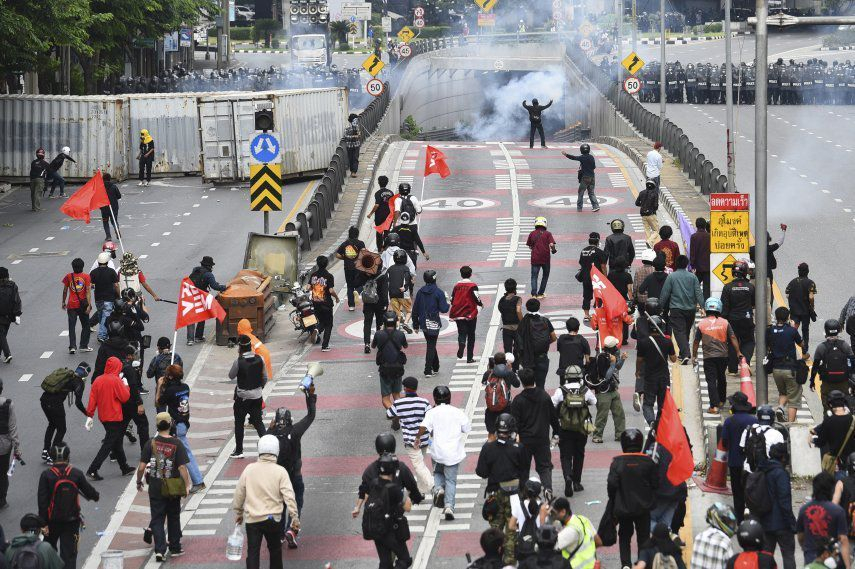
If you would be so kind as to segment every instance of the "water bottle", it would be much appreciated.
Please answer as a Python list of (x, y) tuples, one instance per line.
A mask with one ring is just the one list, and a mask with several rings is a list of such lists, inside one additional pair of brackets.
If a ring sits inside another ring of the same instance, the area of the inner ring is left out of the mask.
[(15, 457), (13, 457), (10, 463), (10, 465), (7, 471), (7, 475), (8, 477), (12, 477), (14, 473), (16, 464), (17, 461)]
[(242, 557), (244, 541), (244, 535), (241, 529), (240, 525), (236, 525), (234, 530), (228, 538), (226, 550), (226, 556), (229, 561), (240, 561)]

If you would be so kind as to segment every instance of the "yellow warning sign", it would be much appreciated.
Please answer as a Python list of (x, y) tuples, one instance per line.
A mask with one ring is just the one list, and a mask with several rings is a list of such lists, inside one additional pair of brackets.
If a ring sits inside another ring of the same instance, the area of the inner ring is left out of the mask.
[(750, 216), (749, 211), (710, 211), (710, 253), (748, 253), (750, 246)]
[(380, 58), (373, 54), (372, 54), (362, 63), (362, 67), (370, 74), (375, 77), (381, 72), (385, 65)]
[(635, 52), (631, 52), (622, 62), (623, 67), (631, 74), (635, 74), (642, 69), (645, 63)]
[(486, 12), (489, 12), (496, 4), (498, 0), (474, 0), (476, 5), (480, 8)]
[(405, 26), (398, 32), (397, 36), (403, 43), (408, 43), (415, 37), (415, 33), (407, 26)]
[(282, 187), (281, 164), (260, 164), (258, 165), (250, 165), (250, 189), (251, 211), (282, 211)]
[(737, 260), (733, 255), (727, 255), (713, 270), (713, 274), (725, 285), (733, 280), (732, 267)]

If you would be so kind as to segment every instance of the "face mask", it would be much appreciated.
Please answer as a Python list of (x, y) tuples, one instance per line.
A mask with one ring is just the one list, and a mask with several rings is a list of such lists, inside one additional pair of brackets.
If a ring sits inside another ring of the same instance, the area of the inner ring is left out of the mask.
[(823, 563), (824, 566), (830, 569), (836, 569), (838, 566), (836, 561), (833, 557), (829, 557), (824, 560)]

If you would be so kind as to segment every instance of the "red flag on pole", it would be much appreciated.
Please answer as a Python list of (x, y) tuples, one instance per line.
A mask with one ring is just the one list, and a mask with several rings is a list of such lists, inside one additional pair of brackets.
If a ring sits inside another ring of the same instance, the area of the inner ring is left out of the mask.
[(693, 472), (694, 464), (687, 436), (669, 387), (666, 391), (664, 400), (655, 434), (657, 443), (667, 450), (671, 454), (672, 458), (667, 471), (667, 477), (670, 482), (675, 485), (681, 484), (690, 478)]
[(622, 296), (603, 273), (598, 269), (592, 265), (590, 273), (594, 298), (602, 302), (596, 302), (594, 306), (601, 307), (596, 310), (605, 310), (605, 316), (609, 319), (622, 317), (628, 310), (626, 299)]
[(446, 162), (446, 156), (439, 150), (431, 146), (427, 146), (424, 176), (426, 177), (435, 173), (439, 174), (443, 179), (451, 175), (451, 172)]
[(90, 212), (110, 204), (100, 170), (98, 170), (94, 176), (83, 186), (68, 198), (60, 208), (61, 211), (72, 218), (82, 220), (89, 225), (91, 217)]
[(213, 295), (194, 286), (191, 280), (185, 277), (181, 283), (175, 327), (176, 331), (191, 324), (214, 318), (221, 321), (226, 317), (226, 312), (216, 300)]

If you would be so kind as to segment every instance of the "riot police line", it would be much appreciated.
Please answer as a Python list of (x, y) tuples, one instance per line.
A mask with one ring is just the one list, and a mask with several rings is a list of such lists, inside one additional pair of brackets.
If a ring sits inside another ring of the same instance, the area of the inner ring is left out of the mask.
[[(781, 58), (768, 66), (768, 104), (785, 105), (820, 104), (831, 105), (844, 105), (855, 104), (855, 65), (850, 60), (829, 62), (813, 58), (803, 62), (788, 61)], [(684, 67), (679, 61), (666, 64), (666, 103), (724, 104), (726, 97), (726, 67), (724, 63), (718, 66), (708, 63), (688, 64)], [(736, 104), (753, 104), (755, 99), (755, 66), (753, 61), (732, 66), (733, 99)], [(642, 82), (639, 100), (646, 103), (658, 103), (660, 99), (660, 62), (653, 61), (647, 64), (637, 76)], [(603, 59), (599, 67), (617, 79), (618, 61)]]

